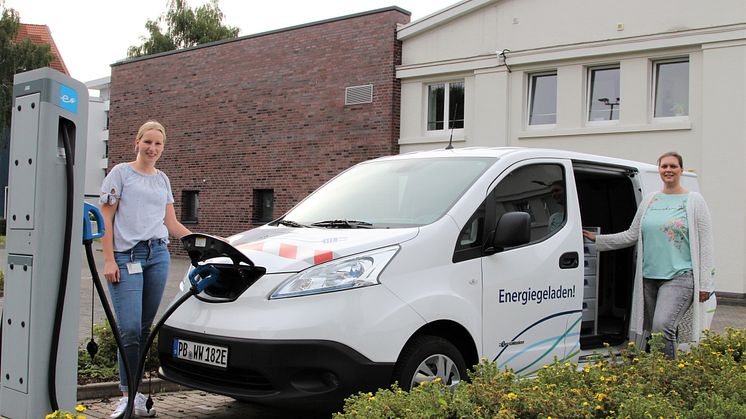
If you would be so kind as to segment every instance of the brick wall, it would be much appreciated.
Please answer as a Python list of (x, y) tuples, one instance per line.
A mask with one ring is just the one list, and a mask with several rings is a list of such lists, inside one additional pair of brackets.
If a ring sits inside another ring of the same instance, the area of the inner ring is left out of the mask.
[[(242, 38), (232, 41), (116, 64), (112, 68), (109, 144), (109, 166), (134, 159), (133, 145), (136, 131), (145, 120), (158, 119), (167, 129), (166, 149), (158, 165), (171, 179), (177, 217), (181, 218), (182, 190), (199, 191), (199, 223), (187, 225), (191, 230), (227, 236), (259, 225), (253, 219), (254, 189), (274, 189), (274, 216), (278, 217), (313, 190), (345, 168), (370, 158), (398, 153), (400, 88), (395, 76), (395, 66), (401, 62), (401, 45), (396, 39), (396, 25), (409, 22), (409, 13), (397, 8), (389, 8)], [(373, 103), (344, 106), (345, 87), (373, 84)]]

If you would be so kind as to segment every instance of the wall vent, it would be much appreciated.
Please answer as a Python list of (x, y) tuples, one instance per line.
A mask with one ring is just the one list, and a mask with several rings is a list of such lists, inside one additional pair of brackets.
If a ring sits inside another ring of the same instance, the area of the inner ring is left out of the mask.
[(371, 84), (366, 85), (347, 87), (345, 90), (345, 105), (354, 105), (359, 104), (372, 103), (373, 97), (373, 85)]

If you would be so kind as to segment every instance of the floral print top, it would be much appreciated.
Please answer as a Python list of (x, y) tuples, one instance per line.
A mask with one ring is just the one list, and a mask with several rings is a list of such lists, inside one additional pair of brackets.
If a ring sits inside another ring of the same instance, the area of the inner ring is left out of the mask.
[(642, 220), (643, 260), (643, 277), (647, 278), (667, 280), (692, 269), (692, 265), (689, 236), (689, 228), (686, 210), (689, 194), (670, 194), (658, 193), (652, 200)]

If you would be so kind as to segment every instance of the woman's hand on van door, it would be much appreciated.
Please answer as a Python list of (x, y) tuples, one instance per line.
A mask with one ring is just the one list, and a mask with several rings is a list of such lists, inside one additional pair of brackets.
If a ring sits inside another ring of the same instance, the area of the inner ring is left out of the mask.
[(596, 236), (595, 234), (591, 232), (586, 230), (582, 230), (582, 232), (583, 236), (591, 241), (595, 242), (596, 240)]

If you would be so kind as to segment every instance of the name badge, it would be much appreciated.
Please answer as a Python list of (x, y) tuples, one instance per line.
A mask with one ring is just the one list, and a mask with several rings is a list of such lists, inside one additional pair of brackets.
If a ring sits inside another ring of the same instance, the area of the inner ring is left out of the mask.
[(129, 262), (131, 263), (127, 263), (127, 269), (129, 274), (135, 274), (142, 273), (142, 266), (140, 262)]

